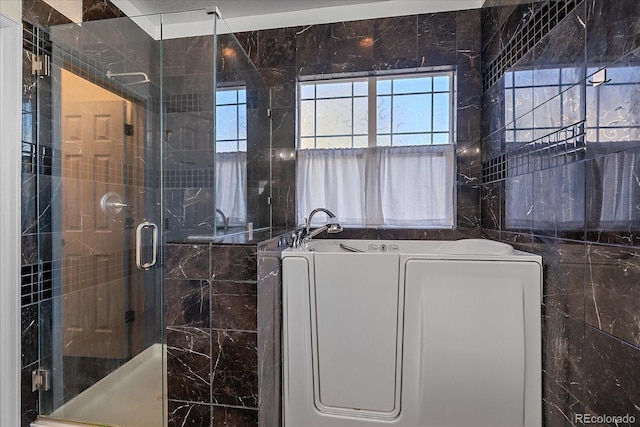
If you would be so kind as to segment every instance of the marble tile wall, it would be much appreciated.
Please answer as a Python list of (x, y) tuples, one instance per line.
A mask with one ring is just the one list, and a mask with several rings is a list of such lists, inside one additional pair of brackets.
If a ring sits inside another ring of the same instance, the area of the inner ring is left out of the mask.
[[(410, 70), (420, 67), (454, 66), (457, 71), (457, 126), (458, 160), (457, 200), (458, 206), (457, 223), (460, 228), (479, 228), (480, 220), (479, 202), (480, 194), (480, 113), (481, 91), (480, 56), (480, 10), (463, 11), (334, 23), (304, 27), (272, 29), (238, 34), (238, 38), (272, 91), (274, 160), (273, 165), (273, 225), (289, 227), (295, 226), (295, 162), (289, 154), (295, 151), (296, 131), (296, 78), (304, 76), (357, 72)], [(373, 43), (361, 42), (373, 39)]]
[(281, 315), (280, 266), (278, 238), (255, 244), (169, 244), (167, 248), (167, 327), (169, 426), (200, 425), (248, 427), (280, 425), (281, 364), (280, 359), (280, 323)]
[[(640, 387), (635, 373), (630, 371), (640, 358), (638, 284), (638, 171), (635, 162), (638, 151), (640, 111), (638, 104), (640, 39), (636, 36), (640, 20), (640, 3), (633, 0), (544, 1), (540, 2), (494, 0), (482, 10), (484, 92), (482, 106), (482, 148), (483, 174), (481, 219), (483, 236), (511, 243), (518, 248), (540, 254), (544, 258), (543, 341), (543, 403), (545, 426), (580, 426), (576, 414), (640, 416)], [(608, 82), (597, 87), (590, 83), (600, 68), (606, 68)], [(510, 65), (508, 47), (515, 45), (524, 49)], [(499, 62), (508, 64), (499, 74), (491, 65)], [(563, 17), (552, 16), (562, 9)], [(523, 42), (533, 38), (533, 45)]]

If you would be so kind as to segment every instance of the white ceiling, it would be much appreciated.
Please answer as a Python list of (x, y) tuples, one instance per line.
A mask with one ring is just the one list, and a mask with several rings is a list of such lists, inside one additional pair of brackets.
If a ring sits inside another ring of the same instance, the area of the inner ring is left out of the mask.
[[(138, 16), (162, 13), (170, 13), (194, 10), (213, 10), (217, 8), (228, 26), (228, 30), (234, 32), (348, 21), (456, 10), (479, 8), (485, 0), (110, 0), (129, 16)], [(170, 23), (176, 24), (169, 35), (165, 29), (163, 37), (182, 37), (190, 35), (203, 34), (204, 28), (199, 28), (193, 21), (193, 13), (189, 19), (175, 17), (163, 20), (163, 25)], [(177, 22), (182, 22), (183, 27), (186, 20), (190, 24), (180, 31)], [(202, 18), (203, 26), (209, 27)], [(149, 22), (158, 22), (154, 18)]]

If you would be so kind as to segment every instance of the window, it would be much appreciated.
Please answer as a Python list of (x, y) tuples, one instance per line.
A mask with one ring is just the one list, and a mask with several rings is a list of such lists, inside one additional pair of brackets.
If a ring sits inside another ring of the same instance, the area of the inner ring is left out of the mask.
[(299, 82), (299, 129), (297, 167), (297, 219), (300, 224), (311, 210), (317, 207), (326, 207), (336, 214), (343, 225), (362, 226), (413, 226), (452, 227), (454, 223), (454, 168), (453, 107), (454, 101), (453, 72), (367, 77), (363, 78)]
[(227, 218), (230, 224), (245, 224), (247, 219), (247, 196), (246, 192), (247, 184), (246, 171), (247, 155), (247, 111), (246, 88), (226, 88), (216, 91), (216, 157), (215, 177), (216, 187), (216, 208), (221, 210)]

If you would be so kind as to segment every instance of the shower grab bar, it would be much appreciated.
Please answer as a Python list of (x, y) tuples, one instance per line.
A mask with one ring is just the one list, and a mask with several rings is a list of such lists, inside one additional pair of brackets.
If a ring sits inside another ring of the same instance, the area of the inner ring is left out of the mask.
[(124, 85), (129, 85), (145, 83), (150, 82), (150, 80), (147, 74), (143, 72), (137, 72), (115, 73), (110, 72), (112, 71), (107, 71), (106, 74), (107, 78), (111, 79), (111, 78), (115, 77), (128, 76), (140, 76), (144, 77), (144, 80), (138, 81), (136, 82), (124, 83)]
[[(157, 225), (148, 221), (144, 221), (137, 226), (136, 231), (136, 264), (137, 268), (143, 270), (147, 270), (156, 264), (157, 260), (157, 249), (158, 233), (158, 229)], [(152, 228), (152, 258), (150, 262), (142, 263), (142, 231), (146, 228)]]

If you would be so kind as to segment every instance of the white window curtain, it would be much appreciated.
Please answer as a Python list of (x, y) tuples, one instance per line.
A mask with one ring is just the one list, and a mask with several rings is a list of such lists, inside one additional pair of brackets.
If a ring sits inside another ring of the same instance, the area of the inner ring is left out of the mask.
[(247, 186), (246, 161), (246, 152), (230, 152), (228, 153), (216, 153), (215, 184), (216, 182), (216, 208), (221, 210), (227, 218), (230, 225), (244, 225), (247, 221), (247, 197), (246, 190)]
[[(301, 225), (310, 211), (317, 207), (326, 207), (337, 215), (342, 225), (361, 226), (411, 226), (452, 227), (454, 223), (454, 145), (434, 145), (409, 147), (375, 147), (362, 149), (310, 150), (299, 150), (297, 162), (297, 220)], [(319, 224), (325, 218), (318, 218)]]

